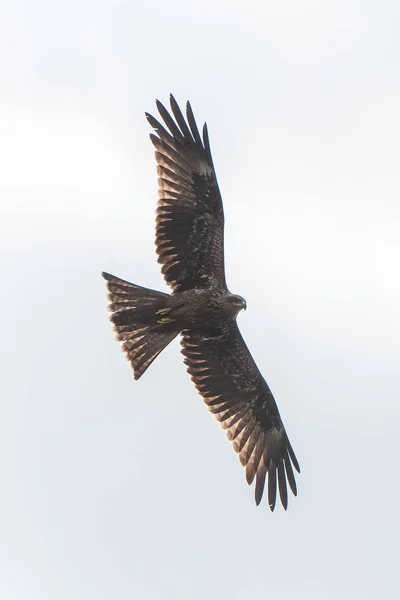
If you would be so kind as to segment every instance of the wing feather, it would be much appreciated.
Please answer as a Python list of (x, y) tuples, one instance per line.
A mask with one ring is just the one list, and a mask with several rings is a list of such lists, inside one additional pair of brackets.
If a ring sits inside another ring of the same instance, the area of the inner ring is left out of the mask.
[(255, 476), (258, 472), (263, 452), (264, 444), (264, 434), (263, 430), (258, 432), (258, 437), (253, 455), (249, 458), (246, 457), (245, 464), (241, 464), (246, 467), (246, 479), (249, 486), (253, 481)]
[(288, 500), (287, 493), (287, 489), (286, 478), (283, 459), (281, 458), (278, 464), (277, 473), (278, 471), (278, 480), (280, 497), (285, 510), (287, 509)]
[(192, 136), (184, 117), (174, 97), (171, 94), (170, 100), (171, 108), (175, 118), (182, 132), (184, 137), (187, 141), (191, 141), (194, 143)]
[(267, 472), (266, 466), (262, 463), (258, 469), (257, 468), (256, 476), (255, 497), (255, 501), (258, 506), (262, 499), (263, 494), (265, 485), (265, 481)]
[(255, 426), (253, 429), (248, 441), (248, 443), (244, 452), (241, 451), (239, 454), (239, 458), (242, 466), (246, 466), (249, 462), (252, 455), (260, 434), (259, 429)]
[[(157, 108), (161, 116), (168, 128), (172, 134), (173, 138), (183, 144), (185, 139), (182, 133), (179, 129), (175, 122), (161, 102), (157, 99), (156, 104)], [(171, 106), (172, 109), (172, 103)]]
[(189, 100), (186, 105), (186, 112), (190, 128), (191, 131), (195, 141), (200, 144), (202, 144), (202, 142), (197, 126), (193, 112)]
[(213, 164), (209, 139), (207, 124), (205, 123), (203, 127), (203, 135), (205, 150), (207, 155), (208, 161), (209, 159), (210, 164)]
[(206, 335), (199, 331), (185, 330), (182, 334), (182, 350), (189, 373), (198, 390), (210, 410), (220, 422), (246, 470), (246, 480), (250, 484), (255, 480), (255, 500), (258, 505), (262, 498), (266, 481), (268, 490), (268, 502), (271, 510), (274, 511), (278, 489), (281, 502), (286, 511), (288, 503), (287, 483), (295, 496), (297, 491), (293, 468), (300, 472), (299, 465), (289, 441), (274, 398), (267, 384), (260, 373), (243, 339), (235, 322), (230, 322), (213, 337), (208, 331)]
[[(271, 511), (273, 511), (275, 507), (276, 501), (276, 494), (277, 490), (276, 485), (276, 465), (271, 458), (268, 468), (268, 501)], [(287, 505), (285, 505), (285, 499), (281, 498), (282, 503), (285, 510), (287, 509)]]

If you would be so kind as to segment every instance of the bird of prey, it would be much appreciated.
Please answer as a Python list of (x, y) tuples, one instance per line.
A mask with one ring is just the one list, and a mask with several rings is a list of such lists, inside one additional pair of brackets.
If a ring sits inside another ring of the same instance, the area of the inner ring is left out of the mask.
[(157, 100), (157, 109), (165, 125), (146, 112), (147, 120), (156, 133), (150, 135), (157, 163), (159, 197), (156, 215), (156, 248), (163, 275), (172, 292), (168, 294), (138, 286), (106, 273), (102, 273), (107, 283), (110, 315), (118, 341), (133, 369), (135, 379), (140, 378), (161, 351), (179, 334), (188, 372), (208, 408), (221, 424), (245, 468), (248, 485), (255, 481), (255, 503), (260, 504), (267, 479), (269, 508), (274, 511), (278, 487), (282, 504), (286, 511), (288, 502), (287, 483), (295, 496), (297, 491), (293, 468), (300, 472), (299, 465), (288, 438), (272, 393), (257, 367), (239, 331), (236, 318), (241, 309), (246, 309), (246, 302), (241, 296), (230, 293), (226, 284), (224, 264), (224, 218), (222, 201), (211, 154), (207, 124), (200, 135), (189, 101), (186, 106), (186, 119), (172, 94), (170, 98), (171, 113)]

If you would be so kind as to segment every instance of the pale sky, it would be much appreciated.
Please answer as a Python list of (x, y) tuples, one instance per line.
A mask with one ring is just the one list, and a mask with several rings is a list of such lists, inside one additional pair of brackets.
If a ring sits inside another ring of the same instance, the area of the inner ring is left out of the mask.
[[(2, 248), (0, 301), (3, 320), (0, 346), (3, 368), (0, 431), (0, 597), (6, 600), (180, 600), (274, 598), (281, 600), (397, 600), (400, 596), (399, 572), (400, 336), (400, 173), (400, 3), (393, 1), (320, 0), (163, 2), (74, 0), (69, 2), (3, 0), (0, 7), (0, 243)], [(166, 290), (154, 252), (156, 169), (144, 111), (155, 112), (155, 97), (166, 103), (171, 91), (182, 105), (189, 98), (200, 126), (206, 119), (226, 216), (226, 264), (229, 289), (247, 298), (248, 310), (239, 316), (239, 327), (274, 395), (303, 472), (298, 477), (298, 498), (290, 497), (287, 513), (279, 505), (272, 515), (265, 501), (257, 508), (243, 469), (228, 440), (197, 394), (185, 370), (177, 341), (161, 354), (139, 382), (135, 382), (108, 323), (102, 269), (144, 286)]]

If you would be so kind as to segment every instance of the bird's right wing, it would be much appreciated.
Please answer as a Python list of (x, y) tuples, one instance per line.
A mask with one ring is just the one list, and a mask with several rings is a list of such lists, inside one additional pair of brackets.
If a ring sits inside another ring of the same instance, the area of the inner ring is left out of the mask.
[(286, 510), (288, 501), (287, 492), (287, 481), (294, 495), (297, 491), (292, 465), (300, 473), (300, 468), (286, 433), (273, 395), (258, 369), (245, 343), (235, 322), (220, 331), (220, 335), (208, 335), (204, 332), (186, 331), (182, 333), (182, 350), (189, 373), (197, 389), (210, 410), (227, 431), (228, 439), (233, 442), (234, 449), (239, 455), (241, 464), (246, 467), (246, 479), (250, 485), (256, 478), (255, 493), (255, 502), (259, 504), (263, 494), (266, 477), (268, 473), (268, 500), (270, 508), (274, 510), (278, 486), (282, 505)]
[(165, 124), (165, 127), (151, 115), (146, 114), (148, 121), (158, 135), (150, 135), (156, 150), (155, 154), (158, 165), (159, 198), (156, 221), (156, 243), (159, 262), (163, 265), (162, 272), (168, 284), (178, 291), (200, 287), (210, 287), (226, 289), (223, 248), (223, 237), (224, 219), (221, 197), (214, 169), (206, 125), (201, 138), (190, 104), (186, 105), (186, 120), (172, 94), (170, 101), (173, 118), (164, 106), (157, 100), (157, 108)]

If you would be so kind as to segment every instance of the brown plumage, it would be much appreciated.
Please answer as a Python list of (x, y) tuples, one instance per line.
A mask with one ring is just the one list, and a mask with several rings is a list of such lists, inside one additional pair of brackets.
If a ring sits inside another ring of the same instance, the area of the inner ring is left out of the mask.
[(138, 379), (169, 342), (180, 333), (183, 352), (190, 376), (209, 409), (221, 424), (246, 470), (246, 479), (250, 485), (255, 479), (255, 501), (259, 504), (268, 480), (268, 505), (274, 510), (278, 488), (282, 505), (286, 510), (288, 501), (287, 483), (295, 496), (297, 492), (293, 467), (299, 472), (300, 468), (288, 438), (272, 393), (257, 367), (236, 325), (237, 313), (247, 305), (242, 297), (229, 293), (225, 278), (223, 243), (224, 221), (222, 202), (211, 155), (207, 126), (203, 127), (203, 138), (199, 133), (190, 104), (187, 103), (186, 120), (172, 95), (170, 101), (173, 117), (158, 100), (157, 107), (166, 127), (147, 113), (147, 119), (157, 134), (150, 136), (156, 150), (159, 193), (156, 222), (156, 248), (164, 277), (173, 290), (171, 295), (140, 287), (105, 273), (109, 294), (111, 317), (117, 337)]

